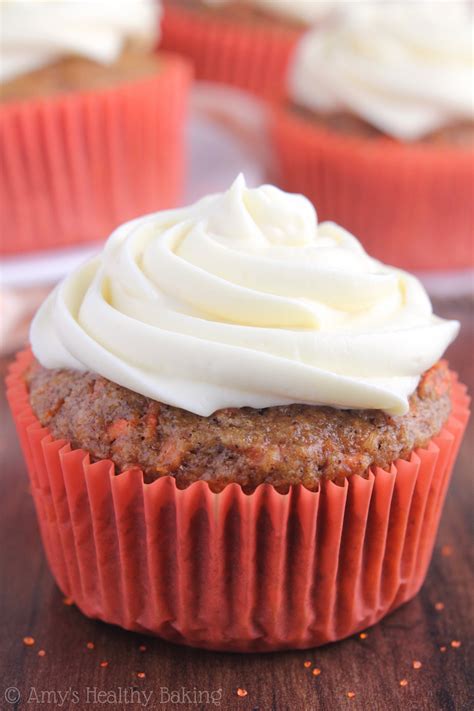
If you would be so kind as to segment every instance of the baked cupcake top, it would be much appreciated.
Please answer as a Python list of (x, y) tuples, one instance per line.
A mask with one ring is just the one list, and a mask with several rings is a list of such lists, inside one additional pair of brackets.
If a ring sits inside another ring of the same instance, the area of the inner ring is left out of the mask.
[[(318, 20), (327, 16), (336, 6), (341, 4), (345, 0), (246, 0), (245, 4), (263, 11), (269, 14), (290, 20), (309, 25)], [(204, 0), (205, 5), (219, 7), (235, 3), (235, 0)]]
[(361, 118), (382, 132), (401, 140), (417, 140), (445, 126), (464, 121), (474, 121), (474, 93), (472, 67), (472, 51), (474, 39), (474, 14), (468, 1), (432, 2), (416, 0), (408, 3), (346, 3), (345, 10), (323, 27), (309, 31), (302, 39), (296, 51), (289, 77), (289, 96), (294, 103), (320, 114), (346, 112)]
[(103, 0), (99, 2), (83, 0), (2, 0), (1, 15), (1, 46), (0, 81), (5, 82), (54, 63), (65, 56), (79, 56), (104, 64), (111, 64), (118, 58), (128, 40), (136, 41), (150, 47), (157, 41), (160, 7), (157, 0)]
[(124, 224), (112, 234), (100, 255), (77, 269), (55, 289), (40, 308), (31, 327), (31, 342), (35, 356), (44, 367), (89, 370), (147, 397), (205, 416), (223, 407), (261, 407), (301, 403), (347, 408), (381, 409), (393, 415), (407, 412), (409, 395), (415, 391), (421, 375), (437, 361), (458, 332), (459, 323), (434, 317), (428, 296), (417, 278), (368, 257), (357, 239), (331, 221), (318, 225), (315, 209), (304, 196), (288, 194), (268, 184), (251, 190), (240, 175), (227, 192), (209, 196), (189, 207), (152, 214)]

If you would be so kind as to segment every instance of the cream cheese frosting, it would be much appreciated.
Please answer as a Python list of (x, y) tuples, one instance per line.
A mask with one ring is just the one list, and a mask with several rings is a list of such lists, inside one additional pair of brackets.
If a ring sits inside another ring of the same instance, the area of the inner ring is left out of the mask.
[(347, 112), (355, 114), (385, 133), (401, 140), (417, 140), (440, 128), (458, 121), (474, 120), (474, 16), (472, 5), (467, 1), (431, 2), (424, 0), (415, 0), (407, 2), (387, 3), (382, 2), (352, 3), (330, 23), (306, 33), (296, 50), (289, 76), (289, 95), (294, 102), (318, 113)]
[[(247, 0), (247, 4), (258, 8), (270, 14), (305, 24), (309, 25), (329, 15), (334, 8), (348, 0)], [(218, 6), (230, 4), (236, 0), (204, 0), (205, 4), (212, 6)]]
[(1, 0), (0, 17), (1, 58), (0, 65), (0, 81), (7, 81), (55, 62), (62, 57), (71, 55), (84, 57), (103, 64), (113, 63), (119, 56), (127, 40), (132, 39), (151, 46), (158, 40), (160, 8), (158, 1), (152, 0)]
[(293, 403), (321, 404), (341, 408), (376, 408), (395, 414), (407, 413), (409, 395), (415, 391), (421, 374), (438, 360), (458, 332), (459, 323), (436, 318), (425, 290), (415, 277), (368, 257), (357, 239), (333, 222), (319, 223), (313, 205), (302, 195), (287, 194), (269, 184), (250, 190), (240, 175), (227, 192), (206, 197), (189, 207), (156, 213), (124, 224), (111, 235), (101, 255), (77, 269), (54, 290), (40, 308), (30, 328), (33, 353), (45, 368), (69, 368), (95, 372), (142, 395), (206, 416), (221, 408), (251, 406), (256, 408)]

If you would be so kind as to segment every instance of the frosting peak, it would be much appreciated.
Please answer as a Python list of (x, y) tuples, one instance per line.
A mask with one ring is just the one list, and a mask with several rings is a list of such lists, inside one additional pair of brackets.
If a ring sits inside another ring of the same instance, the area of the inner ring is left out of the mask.
[(287, 194), (270, 185), (248, 190), (241, 175), (227, 192), (206, 197), (190, 207), (157, 213), (127, 223), (113, 232), (100, 256), (76, 270), (58, 286), (41, 307), (32, 325), (31, 338), (34, 354), (45, 367), (90, 370), (151, 398), (206, 416), (223, 407), (264, 407), (298, 402), (348, 408), (377, 408), (398, 415), (407, 411), (409, 395), (415, 390), (421, 374), (437, 361), (458, 331), (458, 322), (441, 320), (432, 314), (430, 302), (421, 284), (412, 276), (371, 259), (353, 236), (332, 222), (318, 224), (314, 208), (304, 196)]

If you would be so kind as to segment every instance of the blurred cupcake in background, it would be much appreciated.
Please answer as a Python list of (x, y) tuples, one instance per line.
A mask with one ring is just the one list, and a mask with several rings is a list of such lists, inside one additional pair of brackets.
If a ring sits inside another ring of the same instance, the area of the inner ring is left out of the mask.
[(175, 205), (180, 195), (183, 173), (183, 129), (190, 70), (185, 60), (163, 53), (154, 54), (158, 38), (161, 8), (154, 0), (138, 0), (87, 2), (80, 0), (4, 0), (1, 9), (0, 119), (0, 143), (2, 155), (0, 170), (0, 201), (2, 205), (4, 228), (0, 242), (1, 254), (9, 254), (77, 244), (104, 238), (117, 223), (141, 213)]
[(300, 41), (289, 73), (287, 102), (277, 107), (272, 115), (271, 131), (280, 181), (285, 188), (305, 193), (318, 206), (321, 219), (330, 216), (352, 231), (364, 235), (364, 245), (379, 259), (413, 269), (439, 269), (473, 267), (474, 200), (473, 196), (474, 156), (473, 14), (468, 2), (433, 3), (421, 2), (404, 3), (357, 3), (349, 6), (321, 28), (310, 31)]
[(287, 68), (298, 39), (305, 29), (326, 17), (340, 2), (336, 0), (166, 0), (163, 24), (163, 47), (182, 53), (194, 62), (197, 78), (231, 84), (266, 97), (281, 96), (284, 90)]

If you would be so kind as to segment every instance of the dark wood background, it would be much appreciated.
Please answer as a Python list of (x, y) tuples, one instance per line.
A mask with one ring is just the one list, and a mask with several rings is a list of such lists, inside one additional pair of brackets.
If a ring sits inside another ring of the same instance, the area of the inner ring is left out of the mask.
[[(1, 549), (0, 708), (127, 709), (143, 708), (145, 702), (132, 704), (131, 688), (146, 692), (150, 709), (203, 709), (218, 708), (247, 711), (333, 711), (341, 709), (380, 711), (412, 710), (423, 711), (474, 709), (473, 660), (473, 575), (472, 546), (474, 447), (472, 424), (465, 439), (448, 496), (428, 578), (419, 596), (370, 630), (364, 640), (357, 637), (315, 650), (258, 655), (242, 655), (213, 653), (176, 646), (151, 638), (145, 638), (83, 617), (75, 607), (65, 604), (49, 573), (43, 556), (24, 465), (2, 391), (0, 495)], [(435, 304), (439, 314), (462, 319), (463, 331), (449, 353), (450, 362), (474, 393), (474, 315), (471, 302), (464, 300)], [(210, 704), (199, 703), (199, 692), (209, 692)], [(178, 703), (167, 701), (170, 691), (180, 694)], [(23, 637), (32, 636), (36, 643), (26, 647)], [(422, 663), (420, 669), (413, 669), (414, 660)], [(2, 373), (6, 370), (6, 360), (0, 361)], [(311, 674), (314, 666), (321, 670), (319, 675)], [(220, 707), (211, 702), (220, 700)]]

